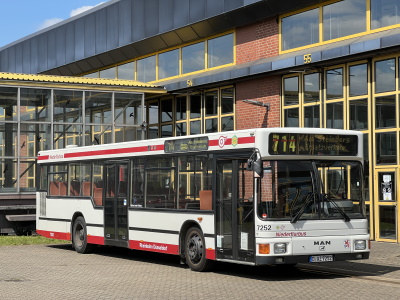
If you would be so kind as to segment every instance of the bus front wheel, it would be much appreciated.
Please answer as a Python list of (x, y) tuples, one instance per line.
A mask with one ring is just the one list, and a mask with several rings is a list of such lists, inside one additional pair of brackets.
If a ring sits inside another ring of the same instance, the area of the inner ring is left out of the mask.
[(202, 231), (196, 227), (191, 227), (186, 234), (185, 243), (185, 255), (186, 261), (191, 270), (195, 271), (199, 271), (199, 272), (208, 270), (211, 266), (211, 262), (206, 257), (206, 253), (204, 237)]
[(86, 254), (84, 253), (89, 253), (93, 250), (94, 246), (93, 244), (89, 244), (87, 240), (87, 229), (85, 219), (81, 216), (75, 220), (75, 221), (73, 225), (72, 234), (72, 241), (74, 249), (79, 253)]

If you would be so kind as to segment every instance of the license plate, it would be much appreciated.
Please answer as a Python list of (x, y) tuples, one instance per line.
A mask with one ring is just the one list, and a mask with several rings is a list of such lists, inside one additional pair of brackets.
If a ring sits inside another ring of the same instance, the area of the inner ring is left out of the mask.
[(311, 263), (320, 262), (324, 262), (333, 261), (333, 255), (321, 255), (317, 256), (310, 256), (309, 261)]

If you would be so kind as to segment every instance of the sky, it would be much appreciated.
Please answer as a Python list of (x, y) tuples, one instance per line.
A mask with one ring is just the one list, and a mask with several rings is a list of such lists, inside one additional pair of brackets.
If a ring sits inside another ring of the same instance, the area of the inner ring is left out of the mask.
[(0, 0), (0, 48), (19, 39), (29, 35), (54, 24), (67, 19), (75, 15), (102, 3), (109, 1), (110, 0)]

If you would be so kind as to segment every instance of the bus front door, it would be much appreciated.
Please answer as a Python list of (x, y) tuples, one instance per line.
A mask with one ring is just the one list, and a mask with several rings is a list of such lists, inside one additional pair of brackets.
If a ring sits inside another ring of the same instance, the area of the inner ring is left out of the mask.
[(128, 192), (128, 166), (128, 162), (110, 162), (105, 164), (105, 192), (104, 215), (105, 244), (123, 247), (128, 247), (128, 209), (129, 205)]
[(235, 159), (235, 160), (230, 159), (228, 160), (217, 160), (217, 167), (216, 206), (217, 221), (216, 225), (217, 229), (217, 258), (223, 260), (237, 260), (250, 263), (254, 262), (255, 253), (254, 212), (253, 189), (253, 172), (246, 170), (246, 160)]

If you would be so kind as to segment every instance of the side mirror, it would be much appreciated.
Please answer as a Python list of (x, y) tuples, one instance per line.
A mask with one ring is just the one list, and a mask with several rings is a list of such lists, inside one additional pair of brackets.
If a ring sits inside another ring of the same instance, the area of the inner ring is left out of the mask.
[(253, 162), (253, 169), (257, 176), (259, 177), (263, 177), (263, 163), (261, 159), (257, 159), (257, 160)]

